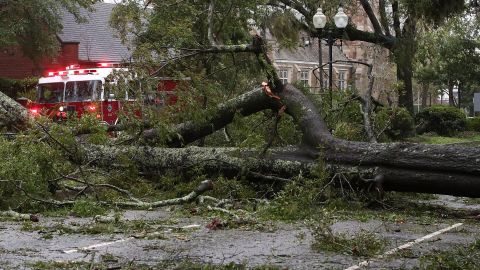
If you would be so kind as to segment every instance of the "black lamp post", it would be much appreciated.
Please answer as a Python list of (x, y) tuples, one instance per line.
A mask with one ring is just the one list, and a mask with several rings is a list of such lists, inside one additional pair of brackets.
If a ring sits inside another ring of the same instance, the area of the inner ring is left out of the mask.
[[(323, 88), (323, 75), (322, 60), (321, 43), (322, 39), (324, 39), (329, 47), (329, 91), (330, 107), (332, 107), (332, 103), (333, 73), (333, 45), (337, 39), (335, 35), (335, 29), (329, 28), (327, 30), (327, 34), (325, 38), (322, 38), (322, 32), (326, 25), (327, 19), (323, 13), (321, 8), (317, 8), (317, 13), (313, 17), (313, 25), (317, 30), (319, 41), (319, 67), (320, 77), (319, 75), (321, 91)], [(348, 22), (348, 16), (344, 12), (342, 7), (340, 6), (337, 13), (334, 17), (334, 20), (336, 28), (342, 30), (347, 26)]]

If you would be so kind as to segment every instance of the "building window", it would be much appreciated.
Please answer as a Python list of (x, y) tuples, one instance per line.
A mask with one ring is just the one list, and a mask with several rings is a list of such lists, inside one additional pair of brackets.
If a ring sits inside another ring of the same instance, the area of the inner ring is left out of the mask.
[(300, 81), (302, 85), (308, 87), (310, 86), (309, 81), (309, 71), (302, 71), (304, 70), (300, 71)]
[(285, 84), (288, 83), (288, 70), (282, 69), (284, 70), (280, 70), (279, 75), (280, 79), (284, 85)]
[(339, 71), (338, 76), (338, 86), (339, 90), (345, 90), (346, 88), (346, 79), (345, 81), (346, 76), (346, 72), (344, 71)]

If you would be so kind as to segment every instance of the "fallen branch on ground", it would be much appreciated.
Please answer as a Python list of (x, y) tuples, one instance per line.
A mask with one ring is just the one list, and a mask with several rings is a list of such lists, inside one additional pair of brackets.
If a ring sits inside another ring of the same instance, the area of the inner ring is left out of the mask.
[(205, 192), (213, 189), (213, 182), (210, 180), (203, 180), (200, 184), (195, 190), (185, 196), (178, 198), (169, 199), (160, 201), (152, 202), (120, 202), (114, 203), (116, 206), (123, 207), (148, 208), (147, 209), (160, 207), (164, 206), (184, 204), (187, 203), (192, 202)]
[(11, 210), (7, 210), (9, 211), (0, 211), (0, 217), (10, 217), (19, 220), (29, 220), (34, 222), (38, 222), (39, 220), (38, 216), (33, 214), (24, 214)]

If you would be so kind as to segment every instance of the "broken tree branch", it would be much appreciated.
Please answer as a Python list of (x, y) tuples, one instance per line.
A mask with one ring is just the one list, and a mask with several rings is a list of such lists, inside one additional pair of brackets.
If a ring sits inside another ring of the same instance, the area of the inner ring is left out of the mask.
[(9, 217), (18, 220), (24, 220), (29, 221), (38, 222), (39, 220), (37, 216), (33, 214), (24, 214), (11, 210), (7, 210), (9, 211), (0, 211), (0, 217)]
[(185, 196), (178, 198), (164, 200), (160, 201), (152, 202), (116, 202), (115, 205), (121, 207), (129, 207), (142, 208), (147, 209), (160, 207), (164, 206), (175, 205), (183, 204), (195, 201), (199, 196), (208, 191), (213, 189), (213, 182), (210, 180), (204, 180), (195, 190)]

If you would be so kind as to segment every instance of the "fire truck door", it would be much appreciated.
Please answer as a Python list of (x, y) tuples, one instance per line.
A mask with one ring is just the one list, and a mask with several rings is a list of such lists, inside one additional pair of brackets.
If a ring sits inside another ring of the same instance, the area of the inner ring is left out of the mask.
[(120, 103), (118, 100), (114, 99), (107, 99), (103, 101), (102, 102), (102, 115), (103, 121), (107, 122), (109, 124), (116, 124), (116, 123), (118, 119), (118, 113), (120, 109)]

